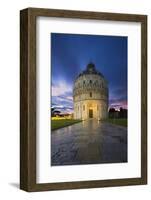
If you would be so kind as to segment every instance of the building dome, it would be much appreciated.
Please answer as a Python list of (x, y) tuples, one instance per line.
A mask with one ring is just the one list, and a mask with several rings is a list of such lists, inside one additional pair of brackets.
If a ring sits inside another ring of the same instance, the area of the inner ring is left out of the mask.
[(77, 119), (89, 119), (87, 118), (103, 119), (107, 117), (108, 109), (108, 87), (107, 82), (102, 74), (98, 71), (93, 63), (89, 63), (86, 67), (86, 70), (83, 71), (79, 74), (74, 83), (73, 93), (74, 109), (74, 118)]

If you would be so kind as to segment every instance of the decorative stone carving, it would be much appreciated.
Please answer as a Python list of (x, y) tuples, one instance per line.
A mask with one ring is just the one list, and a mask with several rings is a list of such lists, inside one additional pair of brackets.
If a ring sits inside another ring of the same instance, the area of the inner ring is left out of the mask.
[(89, 63), (86, 68), (83, 72), (79, 74), (74, 83), (73, 93), (74, 109), (74, 118), (77, 119), (81, 119), (85, 120), (89, 118), (94, 118), (99, 120), (102, 119), (106, 118), (108, 114), (108, 84), (104, 77), (100, 72), (96, 70), (95, 66), (93, 63)]

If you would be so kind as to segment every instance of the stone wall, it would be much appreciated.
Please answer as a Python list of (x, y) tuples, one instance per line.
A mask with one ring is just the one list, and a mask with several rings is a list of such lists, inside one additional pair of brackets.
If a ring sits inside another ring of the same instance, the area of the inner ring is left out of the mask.
[(101, 100), (85, 100), (81, 101), (74, 103), (74, 118), (77, 119), (82, 119), (84, 120), (89, 118), (93, 118), (98, 119), (98, 120), (103, 119), (107, 117), (108, 110), (108, 106), (106, 102), (107, 101)]
[(90, 118), (94, 118), (99, 120), (102, 119), (106, 118), (108, 114), (108, 89), (107, 82), (104, 78), (104, 77), (99, 74), (82, 74), (84, 75), (80, 75), (76, 80), (74, 84), (73, 92), (74, 110), (74, 118), (77, 119), (82, 119), (84, 120)]

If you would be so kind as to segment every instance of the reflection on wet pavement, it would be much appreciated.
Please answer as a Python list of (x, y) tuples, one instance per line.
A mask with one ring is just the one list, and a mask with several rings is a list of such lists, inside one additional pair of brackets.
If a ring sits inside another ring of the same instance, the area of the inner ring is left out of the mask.
[(95, 120), (84, 121), (67, 127), (52, 131), (51, 136), (51, 166), (65, 165), (86, 164), (108, 163), (112, 163), (127, 162), (127, 128)]

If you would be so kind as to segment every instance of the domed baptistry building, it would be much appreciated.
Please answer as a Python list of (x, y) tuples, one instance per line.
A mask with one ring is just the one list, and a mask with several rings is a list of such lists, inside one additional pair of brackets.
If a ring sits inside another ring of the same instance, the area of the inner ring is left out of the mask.
[(86, 68), (83, 72), (79, 74), (75, 81), (74, 86), (73, 92), (74, 110), (74, 119), (80, 119), (85, 120), (90, 118), (94, 118), (98, 120), (107, 118), (108, 112), (108, 86), (107, 82), (104, 77), (100, 72), (96, 70), (95, 66), (93, 63), (89, 63)]

